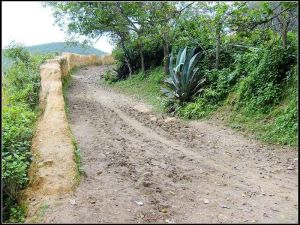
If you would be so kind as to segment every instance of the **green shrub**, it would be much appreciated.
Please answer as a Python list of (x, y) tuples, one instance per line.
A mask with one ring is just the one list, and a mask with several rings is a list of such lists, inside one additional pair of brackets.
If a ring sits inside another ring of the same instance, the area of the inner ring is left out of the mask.
[(5, 49), (4, 56), (11, 59), (15, 62), (19, 63), (20, 62), (28, 64), (32, 63), (32, 59), (30, 54), (28, 50), (24, 49), (26, 48), (20, 44), (14, 43), (16, 42), (11, 42), (6, 50)]
[[(209, 116), (220, 107), (224, 107), (221, 111), (226, 111), (228, 115), (222, 115), (228, 118), (232, 126), (243, 130), (249, 132), (255, 133), (257, 137), (267, 142), (282, 144), (293, 145), (297, 145), (297, 133), (298, 129), (297, 120), (298, 113), (297, 106), (297, 80), (296, 59), (291, 49), (283, 49), (277, 46), (258, 49), (250, 49), (243, 54), (237, 54), (235, 64), (230, 67), (219, 70), (204, 70), (206, 80), (201, 97), (197, 97), (195, 101), (183, 104), (176, 112), (180, 117), (188, 119), (197, 119)], [(167, 107), (174, 107), (171, 104)]]
[(237, 74), (232, 72), (229, 68), (224, 68), (226, 69), (218, 70), (214, 69), (210, 71), (206, 71), (207, 85), (203, 92), (202, 98), (203, 97), (206, 101), (207, 103), (211, 104), (215, 104), (217, 105), (224, 100), (227, 96), (229, 92), (234, 85), (237, 79)]
[(216, 107), (216, 106), (211, 105), (206, 102), (205, 99), (201, 98), (199, 98), (194, 102), (188, 103), (184, 105), (179, 109), (177, 114), (181, 117), (187, 119), (198, 119), (203, 118), (209, 115), (209, 113), (213, 111)]
[(182, 49), (178, 52), (176, 60), (176, 64), (174, 66), (173, 59), (173, 55), (171, 54), (169, 69), (170, 76), (164, 82), (167, 88), (162, 88), (162, 92), (169, 98), (174, 101), (185, 102), (192, 100), (193, 97), (203, 91), (202, 87), (204, 82), (205, 82), (205, 78), (201, 77), (199, 71), (198, 73), (199, 68), (195, 68), (195, 66), (201, 56), (201, 53), (194, 54), (195, 49), (191, 49), (188, 53), (187, 51), (187, 47), (184, 49)]
[(245, 63), (244, 66), (246, 72), (245, 77), (241, 83), (237, 87), (237, 91), (239, 94), (239, 107), (246, 107), (251, 108), (255, 111), (259, 109), (266, 113), (270, 108), (272, 106), (278, 103), (282, 97), (284, 80), (288, 77), (288, 71), (290, 70), (292, 65), (296, 62), (296, 58), (287, 50), (280, 47), (269, 48), (271, 49), (266, 48), (255, 51), (246, 56), (255, 59), (246, 63), (243, 61), (238, 63), (241, 68), (241, 63)]
[(104, 80), (109, 83), (110, 83), (110, 84), (115, 82), (118, 81), (117, 73), (114, 71), (110, 69), (109, 69), (105, 71), (103, 75)]
[(31, 160), (31, 154), (30, 150), (32, 137), (34, 132), (34, 125), (38, 115), (39, 91), (40, 86), (39, 65), (44, 61), (53, 55), (37, 55), (33, 56), (25, 49), (20, 46), (13, 46), (6, 50), (6, 55), (14, 62), (11, 66), (5, 73), (3, 79), (3, 88), (4, 98), (2, 112), (2, 170), (3, 192), (3, 218), (5, 222), (24, 222), (24, 208), (18, 204), (20, 190), (24, 189), (28, 183), (28, 170)]

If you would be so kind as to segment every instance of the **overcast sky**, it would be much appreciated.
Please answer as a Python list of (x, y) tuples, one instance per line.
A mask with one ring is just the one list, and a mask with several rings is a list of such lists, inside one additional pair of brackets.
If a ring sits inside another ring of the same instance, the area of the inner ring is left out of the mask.
[[(61, 42), (65, 41), (65, 34), (54, 24), (54, 20), (51, 9), (42, 7), (41, 2), (2, 2), (2, 48), (8, 45), (10, 41), (14, 40), (21, 43), (25, 45), (35, 45), (47, 43), (52, 42)], [(111, 45), (106, 37), (102, 37), (94, 46), (95, 47), (106, 52), (110, 53), (112, 49)]]

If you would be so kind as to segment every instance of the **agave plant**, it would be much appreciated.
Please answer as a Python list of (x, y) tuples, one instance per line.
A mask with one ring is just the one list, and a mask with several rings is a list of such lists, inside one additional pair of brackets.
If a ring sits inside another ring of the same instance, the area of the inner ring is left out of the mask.
[(167, 96), (172, 99), (176, 99), (181, 102), (190, 101), (192, 98), (194, 96), (202, 91), (201, 86), (205, 81), (205, 78), (201, 79), (200, 75), (198, 72), (199, 68), (194, 68), (199, 59), (201, 55), (200, 53), (194, 54), (195, 48), (190, 50), (187, 54), (187, 47), (179, 50), (176, 61), (176, 65), (174, 65), (173, 60), (174, 60), (172, 52), (171, 54), (169, 66), (169, 71), (170, 77), (163, 82), (167, 85), (167, 88), (162, 88), (162, 92)]

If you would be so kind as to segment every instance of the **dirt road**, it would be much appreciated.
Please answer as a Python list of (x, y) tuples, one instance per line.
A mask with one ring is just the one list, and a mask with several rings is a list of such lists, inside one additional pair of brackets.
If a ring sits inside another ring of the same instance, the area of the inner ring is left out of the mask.
[(94, 66), (81, 69), (73, 76), (67, 96), (67, 102), (69, 109), (69, 120), (72, 131), (78, 142), (82, 157), (85, 174), (73, 195), (61, 197), (54, 207), (48, 208), (43, 222), (52, 223), (155, 223), (159, 222), (174, 223), (247, 223), (251, 222), (278, 223), (298, 223), (298, 152), (294, 149), (266, 146), (242, 136), (230, 129), (210, 122), (185, 122), (153, 112), (150, 107), (127, 96), (108, 89), (98, 82), (104, 68)]

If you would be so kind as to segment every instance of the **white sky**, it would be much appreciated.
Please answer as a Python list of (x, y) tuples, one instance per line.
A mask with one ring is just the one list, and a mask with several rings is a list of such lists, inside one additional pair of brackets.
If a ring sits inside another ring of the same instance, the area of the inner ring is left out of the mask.
[[(65, 41), (65, 36), (64, 32), (60, 30), (59, 26), (54, 25), (54, 20), (51, 9), (42, 7), (41, 2), (10, 2), (5, 2), (1, 2), (2, 8), (2, 49), (8, 45), (10, 41), (14, 40), (23, 44), (27, 46), (31, 45), (35, 45), (53, 42), (61, 42)], [(106, 52), (111, 53), (112, 49), (112, 45), (108, 41), (109, 39), (105, 37), (101, 37), (94, 46), (95, 47)]]

